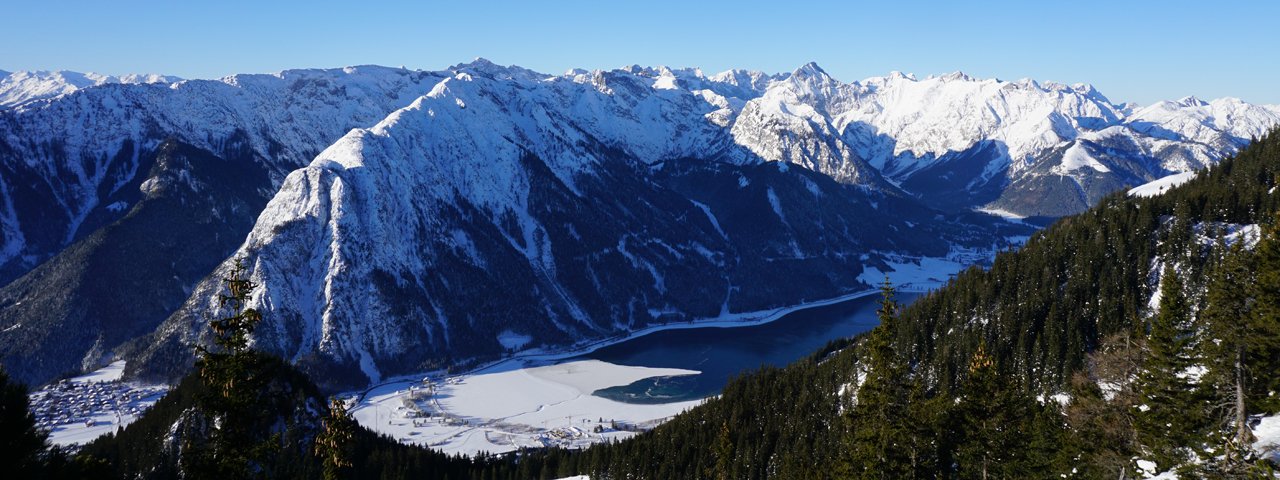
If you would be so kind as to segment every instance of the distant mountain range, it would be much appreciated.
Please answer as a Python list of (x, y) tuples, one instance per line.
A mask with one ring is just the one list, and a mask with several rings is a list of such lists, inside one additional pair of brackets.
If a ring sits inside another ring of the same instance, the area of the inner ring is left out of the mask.
[(21, 379), (36, 383), (119, 356), (129, 357), (131, 374), (172, 378), (185, 369), (207, 318), (218, 314), (213, 294), (231, 258), (246, 258), (259, 288), (253, 303), (267, 314), (255, 343), (298, 363), (331, 388), (504, 353), (502, 338), (529, 338), (527, 346), (568, 344), (661, 323), (776, 307), (868, 288), (864, 268), (886, 271), (891, 258), (946, 255), (958, 248), (992, 250), (1028, 228), (986, 214), (1053, 217), (1079, 212), (1112, 191), (1209, 165), (1280, 123), (1280, 107), (1188, 99), (1141, 108), (1112, 102), (1090, 86), (974, 79), (959, 73), (920, 80), (900, 73), (851, 83), (837, 82), (812, 63), (781, 76), (736, 70), (709, 76), (699, 71), (640, 67), (549, 75), (480, 60), (435, 73), (366, 66), (182, 81), (167, 77), (0, 72), (0, 360)]

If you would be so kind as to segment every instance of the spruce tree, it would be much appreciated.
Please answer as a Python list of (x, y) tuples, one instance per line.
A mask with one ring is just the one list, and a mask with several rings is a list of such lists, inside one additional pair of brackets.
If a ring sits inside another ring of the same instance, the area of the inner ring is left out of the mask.
[(1016, 388), (999, 371), (992, 357), (986, 353), (985, 342), (979, 348), (973, 357), (961, 389), (961, 397), (956, 405), (957, 429), (960, 440), (956, 448), (955, 460), (959, 477), (986, 480), (992, 478), (1024, 478), (1030, 475), (1026, 466), (1027, 448), (1031, 439), (1029, 435), (1032, 400)]
[(1153, 459), (1164, 470), (1187, 460), (1187, 448), (1196, 439), (1200, 424), (1197, 413), (1203, 410), (1197, 403), (1196, 386), (1192, 384), (1186, 372), (1195, 363), (1192, 353), (1193, 332), (1189, 326), (1191, 312), (1178, 271), (1171, 267), (1165, 270), (1160, 287), (1161, 294), (1159, 312), (1152, 320), (1147, 343), (1148, 353), (1138, 379), (1139, 411), (1136, 415), (1136, 425), (1139, 441), (1149, 449)]
[(38, 478), (43, 470), (43, 459), (47, 450), (46, 441), (49, 435), (36, 427), (36, 419), (29, 409), (27, 390), (23, 384), (12, 381), (4, 369), (0, 366), (0, 465), (4, 465), (7, 475), (15, 475), (15, 478)]
[(1272, 413), (1280, 411), (1280, 364), (1280, 213), (1276, 213), (1268, 224), (1264, 224), (1256, 249), (1256, 281), (1251, 284), (1250, 294), (1257, 304), (1248, 318), (1246, 344), (1246, 373), (1252, 381), (1248, 401), (1251, 411)]
[(723, 422), (718, 432), (713, 448), (714, 464), (714, 468), (708, 477), (718, 480), (727, 480), (732, 478), (733, 456), (734, 447), (730, 435), (730, 430), (727, 422)]
[(217, 479), (234, 478), (249, 478), (265, 474), (261, 459), (271, 452), (276, 438), (266, 439), (258, 438), (255, 422), (260, 412), (256, 403), (264, 386), (259, 370), (262, 359), (248, 348), (248, 338), (262, 318), (260, 313), (246, 305), (256, 285), (248, 279), (242, 261), (237, 259), (228, 276), (222, 279), (229, 295), (220, 295), (220, 304), (235, 314), (209, 322), (215, 345), (211, 350), (199, 345), (195, 346), (199, 359), (195, 362), (204, 390), (198, 402), (207, 423), (184, 436), (184, 453), (181, 459), (183, 472), (192, 477)]
[(932, 478), (949, 468), (951, 462), (948, 455), (949, 445), (944, 439), (951, 436), (948, 430), (949, 410), (951, 403), (950, 397), (942, 395), (929, 396), (923, 380), (916, 377), (907, 400), (903, 442), (909, 469), (913, 478)]
[(322, 429), (315, 439), (315, 453), (322, 461), (322, 472), (324, 480), (335, 480), (347, 478), (352, 478), (352, 472), (355, 442), (355, 434), (359, 427), (355, 421), (348, 413), (345, 403), (341, 399), (334, 397), (330, 403), (328, 413), (322, 421)]
[(1221, 259), (1211, 273), (1205, 307), (1200, 316), (1207, 328), (1212, 341), (1203, 343), (1208, 371), (1205, 386), (1215, 405), (1210, 414), (1221, 420), (1220, 424), (1229, 427), (1224, 443), (1226, 452), (1223, 464), (1236, 464), (1241, 459), (1244, 446), (1251, 442), (1252, 435), (1247, 425), (1247, 391), (1248, 385), (1246, 372), (1249, 329), (1246, 320), (1253, 317), (1254, 303), (1250, 297), (1249, 285), (1253, 283), (1253, 274), (1248, 267), (1251, 254), (1243, 248), (1239, 241), (1229, 247), (1220, 243), (1218, 249)]
[(880, 324), (871, 331), (862, 347), (865, 379), (856, 389), (856, 400), (846, 420), (848, 424), (846, 465), (848, 474), (855, 478), (903, 478), (909, 475), (910, 458), (903, 442), (905, 438), (906, 403), (909, 392), (907, 381), (908, 368), (898, 356), (895, 347), (897, 332), (896, 318), (900, 307), (894, 298), (894, 290), (887, 277), (881, 287), (882, 297), (878, 314)]

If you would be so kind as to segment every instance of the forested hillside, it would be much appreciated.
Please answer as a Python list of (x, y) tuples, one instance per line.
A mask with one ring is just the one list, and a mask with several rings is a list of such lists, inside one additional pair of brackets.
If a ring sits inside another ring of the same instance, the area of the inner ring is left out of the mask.
[(882, 311), (882, 325), (848, 345), (834, 344), (811, 358), (782, 369), (766, 369), (732, 381), (722, 396), (634, 441), (596, 448), (563, 459), (594, 478), (1053, 478), (1134, 478), (1144, 468), (1151, 472), (1175, 470), (1192, 477), (1264, 477), (1276, 467), (1251, 450), (1250, 416), (1277, 412), (1280, 362), (1280, 238), (1276, 223), (1277, 197), (1273, 193), (1280, 164), (1280, 135), (1272, 134), (1171, 192), (1153, 198), (1130, 198), (1119, 192), (1084, 214), (1066, 218), (1034, 236), (1020, 251), (1001, 254), (990, 269), (972, 269), (898, 313), (890, 300)]

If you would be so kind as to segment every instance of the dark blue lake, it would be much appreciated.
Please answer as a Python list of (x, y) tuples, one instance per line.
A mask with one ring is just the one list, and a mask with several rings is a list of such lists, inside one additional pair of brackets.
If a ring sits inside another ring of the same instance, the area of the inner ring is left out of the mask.
[[(835, 304), (795, 311), (769, 323), (756, 326), (724, 328), (712, 327), (661, 331), (602, 348), (578, 358), (596, 359), (622, 365), (687, 369), (701, 371), (696, 375), (648, 378), (628, 385), (598, 390), (594, 395), (629, 403), (666, 403), (704, 398), (719, 393), (731, 377), (763, 365), (783, 366), (807, 356), (834, 339), (852, 336), (870, 329), (878, 324), (876, 313), (880, 296), (872, 295)], [(896, 299), (904, 304), (911, 303), (919, 294), (899, 293)]]

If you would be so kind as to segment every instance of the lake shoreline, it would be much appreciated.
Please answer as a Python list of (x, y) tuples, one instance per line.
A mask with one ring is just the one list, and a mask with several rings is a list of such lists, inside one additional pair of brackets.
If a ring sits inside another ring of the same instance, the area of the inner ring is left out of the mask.
[(705, 328), (734, 328), (758, 326), (774, 322), (792, 313), (808, 309), (828, 306), (868, 297), (881, 293), (877, 288), (843, 294), (836, 297), (771, 309), (729, 314), (722, 316), (702, 318), (687, 322), (654, 325), (619, 336), (609, 337), (582, 344), (577, 344), (563, 350), (548, 351), (538, 348), (521, 351), (511, 356), (496, 360), (459, 372), (446, 373), (443, 369), (393, 377), (371, 385), (360, 391), (349, 391), (338, 395), (345, 398), (355, 397), (358, 403), (373, 390), (396, 384), (419, 382), (422, 378), (472, 375), (510, 365), (514, 368), (523, 368), (557, 362), (587, 355), (604, 348), (665, 331)]

